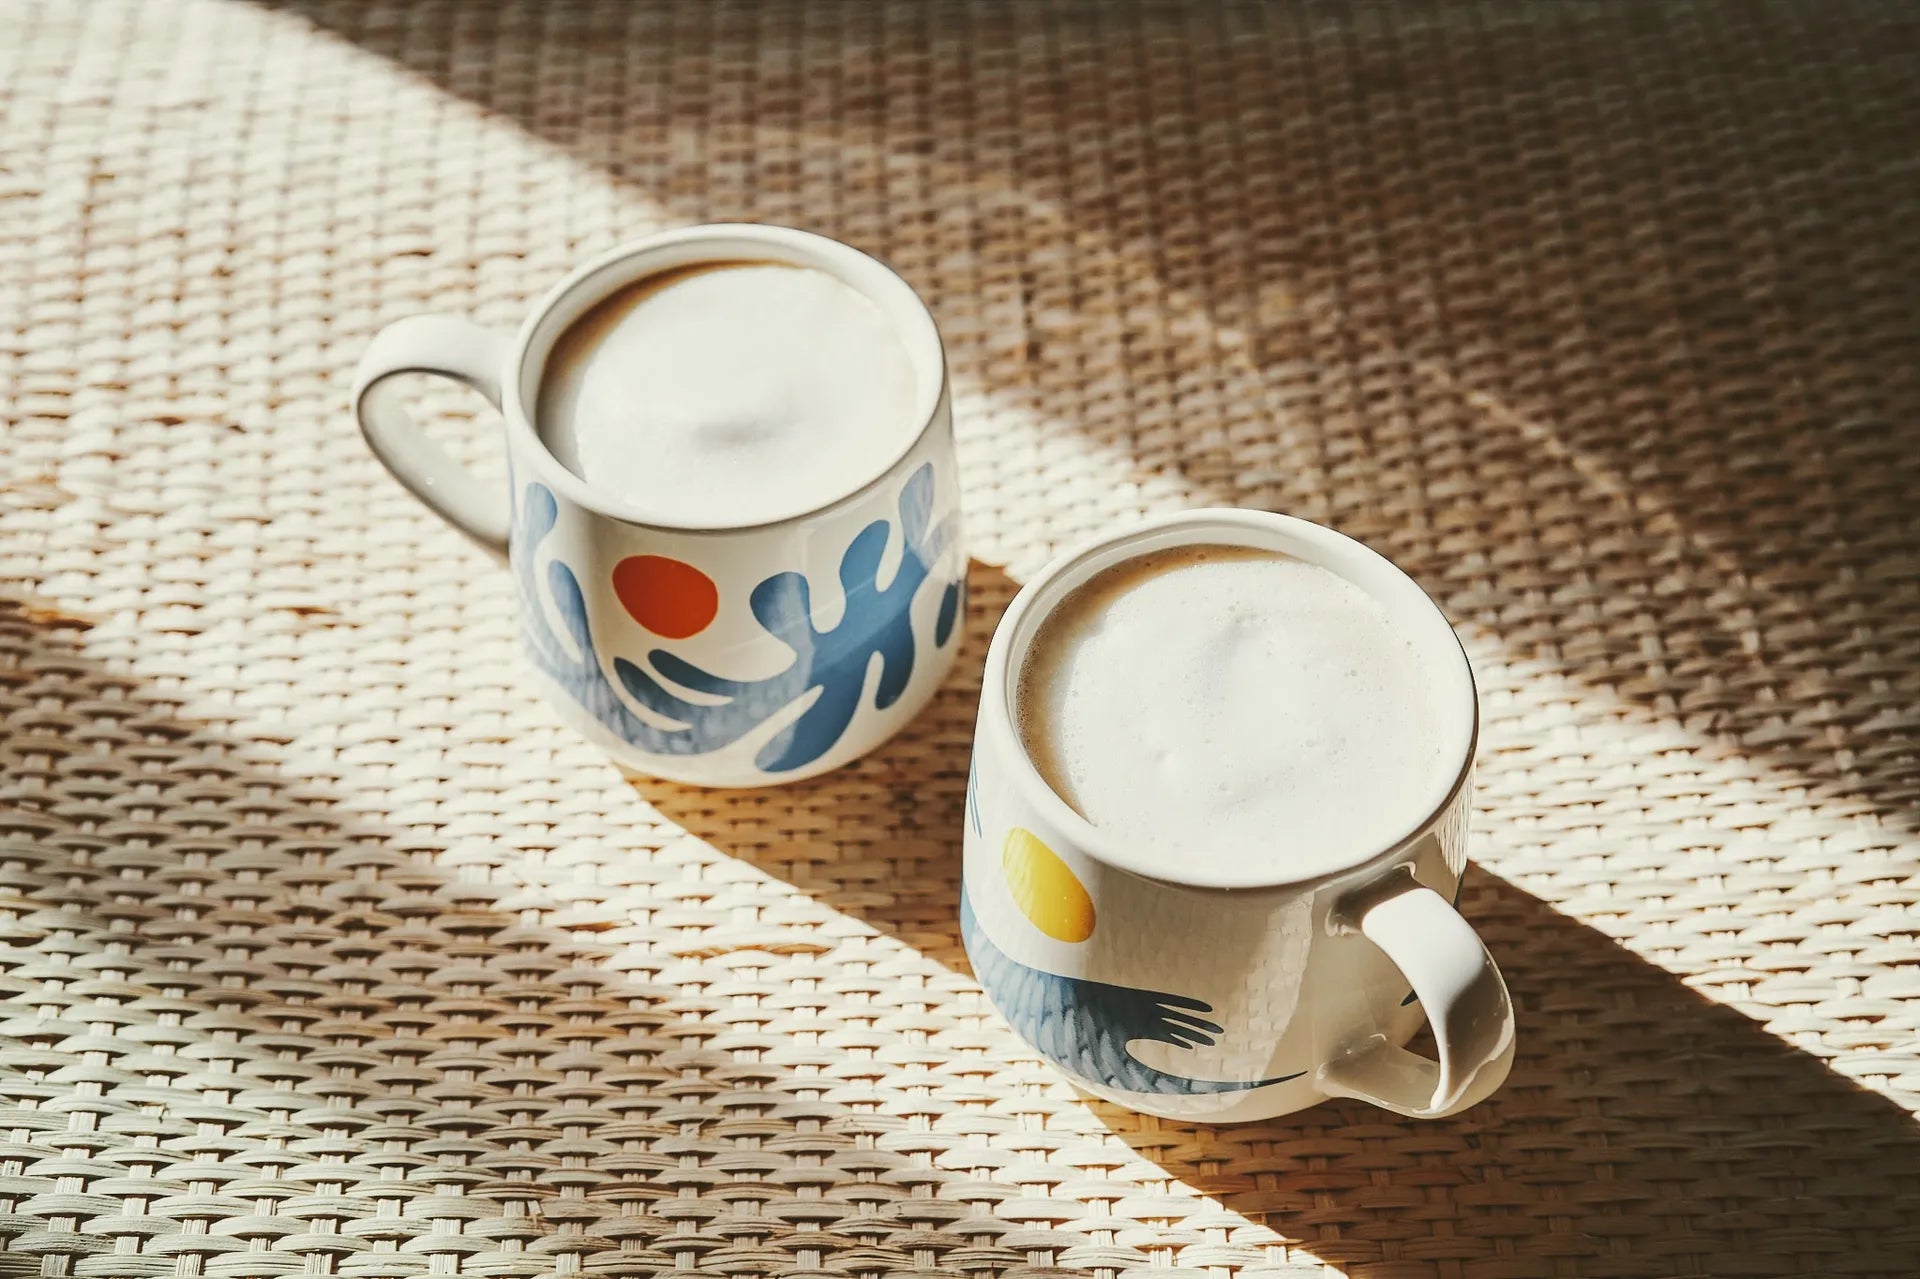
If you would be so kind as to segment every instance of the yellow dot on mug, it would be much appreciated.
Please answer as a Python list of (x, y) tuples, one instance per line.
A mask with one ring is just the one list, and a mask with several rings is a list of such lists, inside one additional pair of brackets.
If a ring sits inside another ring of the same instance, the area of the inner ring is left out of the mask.
[(1058, 940), (1074, 943), (1084, 941), (1093, 933), (1095, 918), (1092, 897), (1064, 861), (1030, 831), (1017, 827), (1010, 831), (1003, 847), (1003, 871), (1013, 899), (1029, 920), (1043, 933)]

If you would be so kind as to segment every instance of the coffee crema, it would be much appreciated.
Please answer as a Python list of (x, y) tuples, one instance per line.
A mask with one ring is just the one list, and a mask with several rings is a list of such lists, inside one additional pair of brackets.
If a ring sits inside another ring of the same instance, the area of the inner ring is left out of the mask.
[(899, 454), (922, 424), (913, 419), (919, 385), (909, 352), (888, 316), (867, 296), (825, 271), (771, 262), (715, 262), (664, 272), (628, 285), (601, 302), (562, 334), (546, 360), (537, 400), (536, 429), (556, 458), (586, 482), (665, 522), (714, 526), (750, 525), (809, 512), (856, 491)]
[(1196, 545), (1142, 555), (1109, 568), (1071, 592), (1042, 622), (1027, 651), (1016, 690), (1016, 721), (1028, 755), (1049, 786), (1093, 825), (1132, 845), (1153, 871), (1175, 880), (1194, 874), (1243, 879), (1252, 868), (1269, 867), (1274, 882), (1351, 866), (1408, 834), (1443, 798), (1458, 762), (1447, 757), (1448, 732), (1431, 667), (1378, 601), (1342, 576), (1281, 553), (1235, 546)]

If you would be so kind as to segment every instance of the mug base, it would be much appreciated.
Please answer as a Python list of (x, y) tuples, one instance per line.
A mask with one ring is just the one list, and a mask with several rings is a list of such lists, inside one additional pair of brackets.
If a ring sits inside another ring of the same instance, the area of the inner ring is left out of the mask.
[[(1308, 1069), (1298, 1076), (1258, 1088), (1189, 1094), (1129, 1092), (1095, 1085), (1066, 1070), (1054, 1066), (1075, 1089), (1092, 1098), (1141, 1114), (1177, 1122), (1213, 1125), (1228, 1125), (1267, 1121), (1304, 1111), (1335, 1098), (1319, 1088), (1316, 1069)], [(1418, 1005), (1407, 1005), (1397, 1010), (1384, 1036), (1401, 1048), (1414, 1039), (1425, 1021)]]
[(1176, 1122), (1211, 1125), (1230, 1125), (1265, 1121), (1304, 1111), (1330, 1099), (1315, 1087), (1311, 1072), (1295, 1080), (1238, 1093), (1190, 1096), (1129, 1093), (1096, 1088), (1078, 1079), (1072, 1081), (1077, 1089), (1103, 1102), (1140, 1114)]
[[(1310, 1070), (1295, 1079), (1238, 1092), (1191, 1095), (1130, 1093), (1096, 1087), (1069, 1074), (1068, 1078), (1078, 1090), (1100, 1100), (1141, 1114), (1177, 1122), (1212, 1125), (1231, 1125), (1267, 1121), (1291, 1115), (1337, 1099), (1319, 1089), (1315, 1071)], [(1413, 1030), (1403, 1035), (1389, 1036), (1402, 1047), (1415, 1036)]]

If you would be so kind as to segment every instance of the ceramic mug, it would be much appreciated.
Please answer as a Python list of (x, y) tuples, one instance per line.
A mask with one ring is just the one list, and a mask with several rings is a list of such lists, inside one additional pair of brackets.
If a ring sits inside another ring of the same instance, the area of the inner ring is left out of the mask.
[[(1162, 518), (1070, 553), (1047, 567), (1018, 594), (997, 628), (988, 653), (966, 804), (961, 910), (963, 937), (978, 979), (1000, 1013), (1036, 1050), (1091, 1092), (1131, 1108), (1180, 1120), (1233, 1121), (1271, 1118), (1334, 1097), (1355, 1097), (1410, 1117), (1449, 1115), (1488, 1096), (1506, 1077), (1514, 1049), (1513, 1013), (1504, 983), (1484, 944), (1453, 907), (1464, 868), (1470, 777), (1478, 720), (1473, 677), (1463, 650), (1441, 610), (1394, 564), (1353, 539), (1304, 521), (1256, 510), (1199, 510)], [(1142, 554), (1197, 543), (1270, 549), (1327, 568), (1366, 590), (1443, 674), (1436, 691), (1450, 721), (1437, 727), (1453, 778), (1444, 799), (1391, 843), (1332, 873), (1292, 878), (1283, 862), (1238, 869), (1229, 877), (1166, 874), (1166, 863), (1090, 824), (1048, 787), (1023, 748), (1016, 708), (1020, 672), (1037, 631), (1068, 593), (1107, 567)], [(1424, 1018), (1434, 1029), (1437, 1060), (1404, 1048)]]
[[(859, 757), (895, 733), (928, 701), (955, 659), (966, 578), (945, 357), (933, 319), (911, 287), (879, 261), (833, 240), (791, 229), (754, 225), (712, 225), (669, 232), (614, 249), (575, 270), (545, 295), (511, 339), (451, 316), (419, 316), (397, 321), (378, 334), (360, 362), (353, 393), (359, 424), (376, 456), (424, 503), (474, 539), (507, 555), (518, 591), (522, 637), (533, 668), (563, 716), (633, 772), (709, 786), (754, 786), (813, 776)], [(629, 283), (690, 264), (743, 260), (790, 264), (829, 272), (869, 298), (893, 321), (914, 366), (918, 397), (900, 449), (871, 459), (870, 479), (816, 510), (745, 526), (667, 521), (570, 471), (547, 449), (532, 421), (544, 364), (558, 336), (599, 302)], [(438, 374), (477, 389), (504, 415), (509, 480), (505, 488), (484, 484), (458, 464), (411, 421), (392, 378), (411, 371)]]

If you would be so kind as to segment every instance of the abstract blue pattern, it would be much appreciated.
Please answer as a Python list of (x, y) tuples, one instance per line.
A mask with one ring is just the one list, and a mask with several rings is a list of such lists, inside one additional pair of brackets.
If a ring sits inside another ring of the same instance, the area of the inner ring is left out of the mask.
[(1189, 997), (1062, 976), (1026, 966), (1003, 952), (986, 933), (975, 914), (963, 880), (960, 903), (963, 938), (978, 979), (1011, 1025), (1053, 1063), (1081, 1078), (1119, 1091), (1185, 1095), (1217, 1094), (1254, 1089), (1299, 1077), (1303, 1072), (1244, 1082), (1190, 1078), (1159, 1070), (1132, 1056), (1129, 1044), (1143, 1039), (1187, 1048), (1212, 1046), (1223, 1027), (1200, 1016), (1213, 1010), (1210, 1004)]
[[(547, 567), (547, 590), (578, 655), (569, 651), (548, 625), (535, 570), (536, 550), (557, 522), (557, 504), (550, 490), (537, 483), (527, 485), (511, 557), (520, 594), (523, 631), (532, 658), (611, 733), (644, 751), (664, 755), (700, 755), (731, 745), (804, 697), (813, 699), (803, 712), (762, 747), (754, 762), (767, 773), (791, 772), (818, 760), (836, 744), (859, 710), (869, 668), (877, 655), (880, 665), (873, 706), (884, 711), (906, 691), (916, 656), (910, 609), (914, 597), (954, 538), (950, 518), (933, 523), (932, 465), (923, 465), (904, 484), (898, 506), (905, 546), (898, 568), (885, 587), (879, 585), (879, 568), (889, 538), (890, 520), (875, 520), (860, 531), (844, 551), (838, 574), (846, 602), (838, 624), (822, 630), (813, 623), (809, 582), (800, 572), (776, 572), (753, 589), (748, 602), (756, 621), (795, 653), (791, 665), (763, 680), (736, 680), (712, 673), (660, 647), (646, 654), (651, 672), (625, 657), (613, 657), (613, 674), (632, 701), (672, 724), (670, 728), (641, 717), (625, 702), (602, 670), (579, 581), (570, 567), (555, 559)], [(964, 578), (946, 584), (933, 636), (936, 648), (950, 641), (964, 599)], [(708, 699), (689, 701), (669, 685)]]

